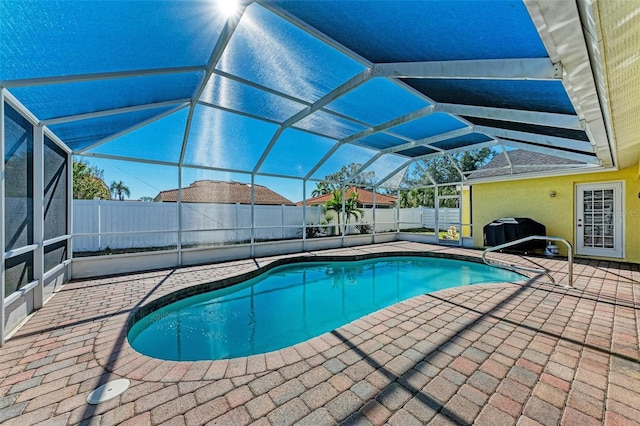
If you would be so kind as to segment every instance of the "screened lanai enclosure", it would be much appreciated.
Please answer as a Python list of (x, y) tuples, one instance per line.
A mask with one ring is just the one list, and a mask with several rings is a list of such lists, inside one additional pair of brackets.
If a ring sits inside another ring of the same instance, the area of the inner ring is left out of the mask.
[[(0, 1), (0, 132), (3, 157), (0, 213), (3, 221), (2, 338), (70, 277), (81, 277), (394, 240), (400, 238), (463, 245), (474, 231), (467, 192), (470, 182), (508, 175), (554, 175), (616, 167), (607, 112), (589, 2), (509, 0), (483, 1), (113, 1)], [(313, 204), (312, 199), (329, 194), (331, 203)], [(498, 154), (504, 159), (494, 168), (486, 166)]]

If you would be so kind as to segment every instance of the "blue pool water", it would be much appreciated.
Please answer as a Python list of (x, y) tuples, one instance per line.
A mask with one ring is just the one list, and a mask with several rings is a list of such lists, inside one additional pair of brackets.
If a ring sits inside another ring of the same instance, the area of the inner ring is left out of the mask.
[(339, 327), (374, 311), (418, 295), (452, 287), (481, 283), (519, 281), (523, 276), (512, 272), (475, 263), (439, 258), (417, 257), (386, 257), (359, 261), (311, 262), (277, 267), (255, 278), (234, 286), (190, 297), (166, 306), (140, 319), (129, 331), (128, 338), (133, 348), (146, 355), (167, 360), (214, 360), (263, 353), (290, 346)]

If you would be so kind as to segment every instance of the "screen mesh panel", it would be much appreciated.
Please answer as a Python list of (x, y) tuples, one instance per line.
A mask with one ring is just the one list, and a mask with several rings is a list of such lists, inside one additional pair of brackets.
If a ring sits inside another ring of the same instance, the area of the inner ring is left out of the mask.
[(331, 138), (340, 139), (350, 136), (365, 129), (364, 126), (347, 120), (336, 117), (323, 111), (317, 111), (306, 117), (295, 124), (295, 127), (317, 133), (319, 133)]
[[(260, 172), (287, 175), (301, 177), (306, 176), (313, 166), (317, 163), (318, 159), (323, 157), (336, 142), (335, 140), (294, 129), (287, 129), (280, 137), (274, 146), (260, 169)], [(282, 161), (282, 159), (289, 157), (292, 159), (288, 161)]]
[(0, 34), (12, 34), (2, 38), (2, 66), (0, 70), (0, 79), (14, 79), (84, 74), (198, 65), (205, 66), (225, 21), (225, 17), (219, 13), (213, 2), (200, 2), (164, 1), (160, 2), (140, 1), (121, 1), (109, 5), (101, 2), (66, 0), (53, 0), (41, 2), (5, 1), (0, 2)]
[(34, 176), (33, 163), (33, 126), (13, 108), (5, 104), (5, 214), (4, 230), (5, 234), (5, 251), (14, 249), (33, 244), (33, 180)]
[(373, 134), (357, 140), (355, 143), (362, 145), (366, 147), (377, 149), (384, 149), (389, 148), (406, 143), (408, 141), (385, 133), (375, 133)]
[(44, 271), (46, 272), (52, 269), (58, 265), (64, 262), (67, 258), (67, 241), (61, 241), (45, 247), (44, 252)]
[(393, 132), (409, 138), (418, 139), (424, 138), (466, 127), (467, 125), (458, 119), (448, 114), (440, 113), (435, 113), (397, 126), (390, 129)]
[(533, 57), (546, 57), (547, 53), (523, 2), (478, 1), (299, 1), (278, 0), (276, 4), (348, 48), (376, 63), (397, 62)]
[(45, 136), (44, 143), (44, 239), (46, 240), (68, 234), (67, 227), (67, 187), (68, 183), (67, 174), (68, 168), (67, 154), (51, 140)]
[(371, 125), (376, 125), (409, 113), (429, 105), (424, 99), (409, 92), (395, 83), (385, 78), (374, 78), (334, 101), (327, 108), (333, 111), (353, 117)]
[(282, 122), (302, 110), (306, 105), (293, 101), (286, 98), (215, 74), (213, 74), (206, 86), (201, 96), (200, 100), (207, 103), (271, 120)]
[(101, 140), (119, 133), (164, 113), (174, 107), (159, 107), (144, 110), (70, 122), (50, 126), (51, 130), (64, 141), (71, 148), (75, 150), (81, 149), (89, 146)]
[(491, 138), (483, 134), (477, 133), (470, 134), (454, 138), (439, 142), (433, 144), (433, 146), (443, 149), (455, 149), (479, 143), (486, 142), (491, 140)]
[(127, 107), (191, 98), (204, 72), (194, 72), (165, 75), (143, 76), (40, 86), (14, 88), (12, 91), (31, 112), (41, 120), (63, 117)]
[(204, 106), (198, 104), (194, 114), (185, 156), (185, 163), (189, 164), (239, 170), (252, 170), (255, 166), (265, 148), (278, 128), (275, 124)]
[(217, 69), (309, 102), (314, 102), (341, 84), (346, 80), (364, 70), (364, 66), (259, 5), (253, 2), (246, 10), (227, 47), (218, 64)]
[(184, 108), (180, 110), (121, 136), (87, 151), (89, 153), (103, 154), (171, 162), (177, 163), (180, 157), (189, 109)]
[(559, 137), (587, 142), (589, 141), (587, 134), (581, 130), (576, 130), (559, 128), (522, 123), (510, 121), (496, 120), (473, 117), (463, 117), (472, 123), (478, 125), (518, 131), (537, 134)]
[(346, 144), (341, 146), (334, 152), (332, 154), (322, 166), (316, 170), (312, 177), (316, 179), (321, 179), (338, 171), (343, 167), (353, 163), (359, 164), (363, 164), (375, 155), (375, 151), (365, 148), (352, 145)]
[(566, 93), (561, 81), (509, 80), (420, 79), (403, 79), (411, 86), (438, 102), (522, 110), (527, 110), (566, 114), (575, 114), (575, 111)]
[(29, 252), (5, 260), (5, 296), (8, 296), (21, 288), (33, 280), (33, 252)]

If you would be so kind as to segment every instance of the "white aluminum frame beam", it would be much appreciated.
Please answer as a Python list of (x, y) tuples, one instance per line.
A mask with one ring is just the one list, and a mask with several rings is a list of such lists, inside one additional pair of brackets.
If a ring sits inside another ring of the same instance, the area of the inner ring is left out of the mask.
[(184, 67), (178, 67), (151, 69), (99, 73), (81, 74), (66, 76), (58, 76), (8, 80), (0, 80), (0, 86), (7, 88), (36, 86), (83, 82), (114, 79), (137, 77), (195, 72), (201, 72), (207, 69), (203, 66), (186, 66)]
[[(472, 151), (484, 148), (493, 147), (499, 144), (498, 140), (492, 139), (493, 140), (463, 146), (456, 148), (446, 150), (446, 154), (451, 155), (459, 153), (468, 151)], [(434, 157), (442, 155), (442, 153), (433, 153), (426, 155), (427, 159), (429, 156)]]
[(423, 172), (432, 183), (434, 187), (438, 185), (434, 178), (432, 176), (428, 171), (428, 170), (423, 167), (424, 166), (420, 164), (420, 161), (424, 161), (426, 157), (427, 156), (423, 156), (421, 159), (415, 162), (417, 167), (423, 171)]
[(535, 144), (584, 152), (594, 152), (594, 148), (589, 141), (585, 141), (565, 138), (525, 132), (484, 126), (474, 126), (474, 130), (479, 133), (483, 133), (495, 139), (513, 139), (525, 142), (530, 142)]
[(435, 105), (430, 105), (425, 107), (375, 126), (371, 126), (371, 127), (341, 140), (341, 142), (350, 143), (376, 133), (379, 133), (399, 125), (430, 115), (435, 112)]
[(43, 306), (44, 300), (44, 225), (44, 135), (43, 126), (39, 125), (33, 127), (33, 210), (32, 214), (33, 226), (33, 243), (37, 245), (36, 249), (33, 252), (33, 279), (39, 283), (32, 289), (33, 299), (33, 309), (38, 310)]
[(119, 132), (102, 139), (92, 144), (85, 147), (74, 152), (74, 154), (83, 155), (87, 151), (95, 148), (101, 145), (124, 135), (170, 115), (190, 105), (189, 103), (185, 103), (177, 106), (174, 108), (157, 115), (137, 124)]
[(474, 126), (470, 126), (424, 138), (404, 144), (399, 145), (381, 150), (382, 153), (394, 153), (408, 149), (424, 146), (424, 147), (428, 147), (437, 151), (445, 152), (446, 150), (433, 146), (433, 144), (450, 139), (470, 134), (474, 132)]
[(510, 171), (510, 173), (513, 173), (513, 164), (508, 154), (508, 152), (505, 147), (505, 144), (501, 142), (500, 146), (503, 153), (508, 164)]
[(448, 151), (445, 156), (451, 163), (461, 176), (461, 182), (462, 182), (467, 179), (463, 172), (458, 163)]
[[(413, 161), (415, 160), (411, 159), (401, 165), (385, 176), (376, 183), (376, 188), (384, 187), (383, 184), (389, 180), (402, 171), (403, 168), (408, 168)], [(406, 175), (406, 170), (405, 173)]]
[[(203, 101), (198, 101), (198, 104), (211, 108), (216, 109), (234, 114), (261, 121), (273, 124), (280, 126), (281, 122), (241, 111), (213, 104)], [(329, 139), (335, 139), (325, 134), (310, 130), (296, 127), (296, 130)], [(325, 111), (324, 108), (320, 110)]]
[(436, 111), (463, 116), (529, 124), (550, 127), (578, 130), (585, 130), (585, 122), (574, 115), (551, 113), (500, 108), (443, 103), (439, 103), (435, 106)]
[(348, 177), (344, 184), (347, 185), (351, 184), (354, 178), (356, 177), (374, 163), (384, 155), (390, 155), (392, 154), (387, 154), (381, 151), (380, 151), (376, 154), (366, 162), (353, 173)]
[[(550, 147), (543, 147), (536, 145), (502, 139), (500, 139), (500, 143), (504, 146), (508, 146), (513, 148), (525, 150), (543, 154), (545, 154), (567, 159), (572, 160), (580, 161), (588, 164), (601, 165), (600, 159), (596, 156), (567, 151)], [(506, 149), (504, 152), (507, 153)]]
[(29, 110), (14, 96), (7, 90), (3, 90), (4, 96), (4, 101), (9, 104), (12, 108), (16, 110), (33, 125), (35, 126), (39, 124), (40, 120)]
[(191, 99), (177, 99), (175, 100), (171, 100), (160, 102), (143, 104), (139, 105), (92, 112), (54, 118), (42, 120), (40, 124), (48, 126), (58, 124), (96, 118), (141, 111), (168, 106), (183, 106), (188, 103)]
[[(66, 244), (66, 257), (65, 261), (69, 261), (69, 265), (73, 256), (73, 222), (74, 218), (73, 207), (73, 158), (71, 151), (69, 151), (66, 156), (67, 176), (66, 201), (66, 210), (67, 214), (66, 223), (66, 233), (69, 237)], [(66, 272), (71, 276), (72, 272), (71, 267), (69, 267)]]
[(259, 84), (235, 75), (226, 72), (218, 69), (213, 69), (212, 73), (221, 77), (226, 78), (233, 81), (279, 97), (301, 104), (305, 106), (311, 106), (312, 103), (295, 97), (268, 87)]
[(562, 78), (562, 65), (558, 62), (554, 63), (547, 58), (520, 58), (516, 59), (459, 60), (453, 61), (404, 62), (400, 63), (382, 63), (374, 65), (374, 75), (383, 77), (427, 79), (489, 79), (512, 80), (558, 80)]
[(422, 160), (422, 159), (434, 156), (441, 156), (441, 153), (436, 154), (432, 153), (425, 155), (416, 157), (408, 159), (406, 162), (399, 166), (390, 173), (377, 182), (376, 187), (379, 187), (398, 173), (404, 168), (408, 168), (412, 163), (414, 163), (423, 170), (431, 182), (436, 185), (435, 181), (427, 171), (419, 165), (418, 161)]
[(280, 125), (281, 123), (275, 120), (262, 117), (254, 114), (241, 111), (230, 108), (217, 105), (205, 101), (199, 100), (197, 104), (222, 111), (227, 112), (249, 118), (269, 123), (277, 125)]
[(76, 156), (88, 157), (105, 159), (119, 161), (124, 161), (156, 165), (177, 167), (179, 165), (177, 162), (173, 162), (147, 159), (127, 157), (110, 154), (94, 153), (87, 152), (83, 153), (75, 153)]
[(72, 150), (49, 129), (46, 126), (44, 129), (45, 136), (52, 140), (54, 142), (62, 149), (68, 154), (72, 154)]

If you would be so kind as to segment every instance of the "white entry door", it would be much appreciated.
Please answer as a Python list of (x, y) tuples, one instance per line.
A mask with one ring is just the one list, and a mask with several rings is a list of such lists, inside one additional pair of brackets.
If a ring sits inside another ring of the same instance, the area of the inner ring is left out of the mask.
[(613, 182), (609, 183), (576, 185), (576, 254), (623, 258), (623, 222), (624, 216), (622, 208), (622, 182)]

